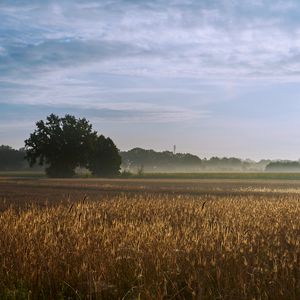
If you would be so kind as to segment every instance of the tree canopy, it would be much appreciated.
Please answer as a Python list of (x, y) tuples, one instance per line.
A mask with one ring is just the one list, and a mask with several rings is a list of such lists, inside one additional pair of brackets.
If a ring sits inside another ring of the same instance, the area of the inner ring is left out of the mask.
[(93, 149), (90, 156), (88, 167), (94, 175), (98, 176), (109, 177), (119, 174), (121, 162), (121, 158), (119, 154), (119, 150), (114, 143), (110, 138), (105, 138), (102, 134), (96, 138)]
[[(75, 173), (75, 167), (89, 167), (93, 170), (100, 169), (100, 165), (94, 166), (93, 163), (103, 162), (100, 158), (96, 158), (97, 155), (107, 155), (107, 153), (99, 150), (99, 139), (102, 138), (97, 136), (97, 132), (92, 130), (92, 125), (85, 118), (77, 119), (71, 115), (66, 115), (61, 118), (57, 115), (52, 114), (46, 118), (46, 122), (41, 120), (36, 123), (36, 129), (25, 142), (26, 158), (32, 167), (36, 163), (42, 165), (46, 165), (46, 172), (49, 177), (72, 177)], [(105, 162), (105, 168), (109, 169), (110, 165), (115, 170), (115, 164), (107, 159)], [(98, 174), (97, 171), (92, 173)]]

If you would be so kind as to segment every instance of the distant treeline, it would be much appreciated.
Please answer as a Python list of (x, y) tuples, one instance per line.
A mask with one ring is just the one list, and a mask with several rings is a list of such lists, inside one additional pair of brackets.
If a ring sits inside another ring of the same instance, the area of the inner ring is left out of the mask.
[[(261, 172), (265, 171), (272, 172), (300, 172), (300, 162), (296, 161), (281, 161), (261, 160), (257, 162), (252, 160), (244, 160), (232, 157), (233, 158), (223, 158), (213, 157), (209, 159), (202, 159), (195, 155), (187, 153), (175, 153), (168, 151), (159, 152), (152, 150), (147, 150), (140, 148), (135, 148), (131, 150), (120, 152), (122, 159), (122, 170), (134, 173), (143, 172), (147, 173), (156, 172), (208, 172), (212, 171), (237, 172)], [(23, 148), (16, 150), (9, 146), (3, 145), (0, 148), (0, 171), (25, 171), (30, 169), (28, 163), (24, 158), (25, 156), (25, 152)], [(35, 167), (36, 170), (42, 170), (44, 167)]]
[(258, 162), (250, 160), (243, 160), (236, 158), (223, 158), (213, 157), (209, 159), (200, 159), (198, 156), (187, 153), (186, 154), (180, 153), (175, 154), (169, 151), (157, 152), (153, 150), (147, 150), (139, 148), (135, 148), (125, 152), (121, 152), (122, 162), (122, 169), (135, 173), (140, 171), (147, 172), (201, 172), (214, 171), (235, 172), (239, 171), (258, 172), (264, 171), (266, 167), (272, 160), (262, 160)]
[(224, 158), (214, 157), (207, 159), (202, 159), (195, 155), (187, 153), (175, 153), (168, 151), (159, 152), (152, 150), (147, 150), (139, 148), (135, 148), (125, 152), (121, 152), (123, 170), (135, 173), (140, 172), (150, 173), (153, 172), (206, 172), (263, 172), (265, 171), (270, 172), (300, 172), (300, 162), (296, 161), (275, 161), (264, 159), (257, 162), (249, 159), (245, 160), (233, 157), (229, 158), (223, 157)]
[[(26, 159), (25, 161), (25, 152), (24, 148), (22, 148), (18, 150), (12, 148), (12, 147), (5, 145), (0, 145), (0, 171), (23, 171), (32, 170), (29, 165), (27, 161)], [(33, 170), (41, 170), (44, 168), (40, 167), (34, 167)]]
[(274, 161), (276, 162), (271, 162), (267, 165), (265, 170), (268, 172), (300, 172), (300, 162), (296, 161)]
[(10, 171), (21, 170), (29, 167), (27, 162), (24, 160), (25, 153), (23, 149), (17, 150), (14, 149), (9, 146), (4, 145), (0, 145), (0, 170), (3, 171)]

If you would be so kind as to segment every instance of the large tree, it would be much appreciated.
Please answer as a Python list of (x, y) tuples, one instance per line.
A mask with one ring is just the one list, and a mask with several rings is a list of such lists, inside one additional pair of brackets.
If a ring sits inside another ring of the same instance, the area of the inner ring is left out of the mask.
[(44, 123), (43, 119), (36, 123), (36, 129), (25, 142), (26, 157), (31, 167), (36, 163), (47, 166), (46, 171), (47, 175), (51, 177), (72, 177), (75, 173), (75, 168), (78, 166), (84, 166), (86, 165), (97, 136), (96, 132), (92, 130), (92, 126), (85, 118), (77, 119), (73, 116), (67, 115), (61, 118), (56, 115), (51, 114)]
[(93, 146), (93, 150), (90, 156), (88, 167), (91, 171), (93, 175), (101, 177), (112, 177), (118, 175), (120, 170), (121, 162), (121, 157), (118, 149), (112, 140), (108, 137), (106, 138), (102, 135), (97, 137)]

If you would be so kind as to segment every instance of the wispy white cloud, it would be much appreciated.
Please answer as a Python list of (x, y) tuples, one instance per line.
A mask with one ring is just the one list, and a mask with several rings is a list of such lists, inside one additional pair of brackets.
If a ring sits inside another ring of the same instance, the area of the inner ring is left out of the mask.
[(293, 20), (293, 15), (287, 15), (288, 11), (300, 11), (300, 4), (295, 1), (232, 1), (147, 1), (143, 2), (127, 1), (109, 1), (105, 0), (100, 3), (85, 1), (34, 1), (29, 5), (24, 6), (24, 2), (4, 2), (1, 7), (2, 25), (2, 46), (9, 53), (9, 57), (0, 62), (8, 73), (18, 68), (25, 71), (45, 72), (49, 69), (83, 66), (87, 68), (86, 73), (90, 72), (152, 76), (208, 78), (220, 77), (224, 79), (233, 78), (279, 77), (296, 76), (294, 69), (298, 69), (298, 53), (300, 49), (300, 22)]
[(181, 143), (185, 150), (204, 155), (240, 155), (246, 157), (286, 157), (298, 157), (298, 150), (299, 107), (298, 103), (300, 72), (300, 4), (298, 0), (110, 0), (0, 0), (0, 141), (20, 145), (34, 127), (34, 122), (53, 112), (58, 114), (71, 113), (79, 117), (85, 116), (102, 132), (115, 138), (120, 148), (129, 148), (135, 145), (165, 149), (176, 143)]

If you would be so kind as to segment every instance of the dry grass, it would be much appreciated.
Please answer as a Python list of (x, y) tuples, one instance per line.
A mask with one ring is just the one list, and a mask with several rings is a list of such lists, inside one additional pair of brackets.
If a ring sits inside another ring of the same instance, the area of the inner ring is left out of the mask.
[(245, 195), (221, 196), (206, 195), (199, 196), (144, 193), (130, 196), (126, 194), (104, 196), (98, 201), (87, 200), (74, 202), (66, 201), (54, 206), (44, 207), (33, 206), (20, 211), (10, 208), (0, 213), (0, 299), (57, 299), (61, 298), (86, 299), (300, 299), (300, 203), (295, 193), (266, 197), (259, 195)]

